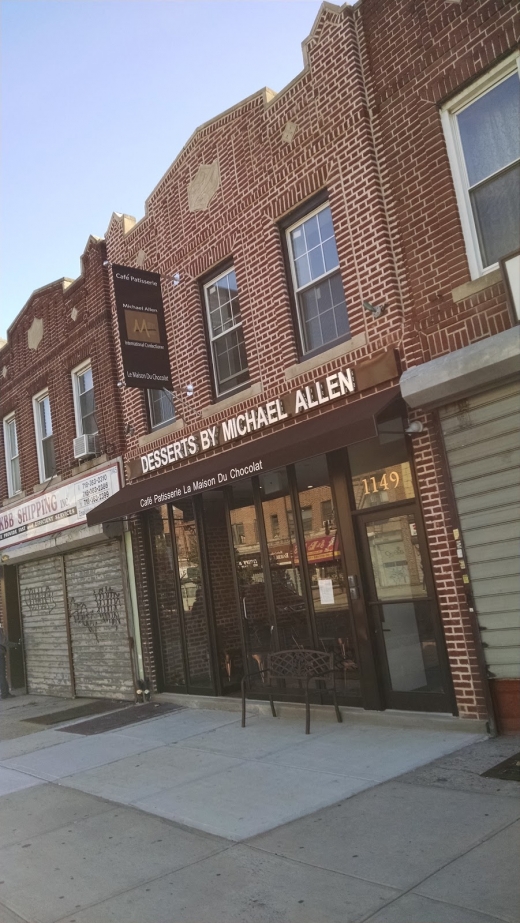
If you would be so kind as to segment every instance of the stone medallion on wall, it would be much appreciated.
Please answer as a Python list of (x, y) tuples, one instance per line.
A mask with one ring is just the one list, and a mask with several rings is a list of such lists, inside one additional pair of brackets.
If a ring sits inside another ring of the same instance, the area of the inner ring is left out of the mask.
[(201, 164), (194, 179), (188, 184), (188, 196), (189, 208), (191, 212), (207, 209), (211, 200), (220, 186), (220, 176), (218, 162), (216, 159), (212, 164)]
[(34, 318), (32, 323), (27, 332), (27, 338), (28, 348), (31, 350), (37, 350), (43, 337), (43, 319), (38, 318)]

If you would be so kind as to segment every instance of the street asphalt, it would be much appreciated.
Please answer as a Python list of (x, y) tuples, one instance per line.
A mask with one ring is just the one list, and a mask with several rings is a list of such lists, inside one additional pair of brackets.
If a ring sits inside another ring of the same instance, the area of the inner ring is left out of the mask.
[(45, 728), (25, 720), (79, 704), (22, 695), (0, 704), (0, 923), (304, 923), (520, 923), (520, 784), (482, 776), (482, 772), (520, 751), (520, 737), (489, 740), (459, 721), (449, 731), (426, 720), (423, 728), (405, 717), (375, 724), (357, 718), (338, 725), (326, 710), (315, 715), (307, 738), (300, 713), (277, 719), (254, 713), (243, 730), (237, 712), (190, 707), (104, 733), (85, 735), (64, 731), (62, 725)]

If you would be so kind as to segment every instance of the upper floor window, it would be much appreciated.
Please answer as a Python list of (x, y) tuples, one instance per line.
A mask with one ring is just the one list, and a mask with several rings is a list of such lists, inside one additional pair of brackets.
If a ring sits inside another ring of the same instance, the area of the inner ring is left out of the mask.
[(302, 353), (307, 354), (320, 351), (325, 346), (348, 338), (350, 334), (348, 317), (330, 208), (327, 203), (306, 215), (286, 230)]
[(93, 382), (92, 369), (89, 362), (74, 369), (72, 373), (74, 399), (76, 422), (76, 428), (78, 436), (97, 433), (98, 429), (95, 410), (95, 400)]
[(150, 423), (152, 429), (158, 428), (170, 422), (175, 421), (175, 410), (173, 396), (172, 392), (165, 389), (148, 390), (147, 393)]
[(33, 399), (33, 405), (35, 424), (36, 439), (40, 481), (43, 482), (53, 477), (56, 473), (56, 467), (52, 421), (49, 395), (47, 391), (37, 395)]
[(216, 394), (220, 396), (237, 389), (249, 380), (249, 373), (241, 317), (236, 278), (234, 269), (230, 269), (214, 277), (204, 285), (204, 294), (207, 316), (207, 321)]
[(15, 415), (13, 413), (4, 419), (3, 423), (5, 452), (8, 489), (8, 496), (13, 496), (21, 491), (21, 482), (19, 456)]
[(520, 248), (520, 83), (517, 59), (503, 63), (451, 102), (443, 111), (442, 116), (472, 277), (476, 278), (485, 271), (496, 266), (500, 258)]

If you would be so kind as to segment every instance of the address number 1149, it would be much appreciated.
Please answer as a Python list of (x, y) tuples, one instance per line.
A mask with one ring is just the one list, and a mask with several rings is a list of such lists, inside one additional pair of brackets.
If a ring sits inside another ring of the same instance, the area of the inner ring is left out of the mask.
[(395, 469), (388, 474), (384, 473), (378, 485), (377, 479), (373, 477), (361, 479), (364, 486), (364, 496), (381, 491), (385, 491), (391, 488), (397, 488), (400, 482), (400, 478), (399, 474)]

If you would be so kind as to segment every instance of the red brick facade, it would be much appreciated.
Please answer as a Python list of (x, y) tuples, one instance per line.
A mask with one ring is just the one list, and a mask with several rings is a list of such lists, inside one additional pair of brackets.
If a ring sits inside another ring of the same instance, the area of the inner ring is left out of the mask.
[[(251, 381), (261, 393), (232, 406), (235, 413), (287, 390), (286, 370), (299, 364), (279, 222), (318, 191), (328, 189), (353, 339), (347, 360), (352, 365), (389, 347), (398, 348), (403, 370), (502, 330), (511, 325), (500, 281), (468, 298), (455, 302), (451, 292), (470, 278), (438, 106), (515, 47), (515, 4), (506, 2), (386, 2), (365, 0), (354, 8), (324, 4), (304, 48), (305, 70), (279, 95), (259, 93), (196, 131), (148, 199), (145, 216), (140, 222), (114, 217), (107, 233), (107, 253), (113, 261), (135, 266), (139, 251), (145, 251), (144, 268), (182, 276), (179, 287), (163, 286), (175, 388), (182, 397), (187, 382), (196, 383), (194, 398), (177, 402), (184, 426), (176, 438), (223, 419), (226, 412), (214, 407), (198, 279), (232, 256), (237, 276)], [(419, 413), (426, 430), (413, 443), (421, 500), (460, 716), (485, 716), (486, 708), (467, 603), (456, 555), (433, 415)], [(128, 459), (166, 443), (171, 436), (144, 441), (148, 429), (140, 392), (124, 392), (125, 414), (135, 429), (127, 445)], [(220, 187), (205, 211), (190, 212), (187, 189), (201, 164), (219, 163)], [(294, 368), (291, 386), (299, 386), (338, 368), (342, 360), (334, 358), (301, 374)], [(386, 314), (376, 320), (362, 309), (363, 299), (387, 306)], [(282, 140), (288, 121), (297, 125), (293, 141)]]
[[(90, 238), (82, 258), (82, 273), (75, 281), (59, 280), (35, 292), (9, 329), (7, 345), (0, 351), (1, 395), (1, 418), (15, 411), (18, 441), (22, 492), (28, 497), (40, 485), (32, 400), (35, 394), (48, 387), (52, 419), (57, 473), (63, 480), (78, 473), (78, 462), (74, 459), (73, 444), (76, 432), (72, 378), (71, 371), (85, 360), (91, 359), (101, 453), (111, 458), (121, 455), (124, 445), (121, 401), (117, 383), (110, 299), (106, 271), (103, 266), (106, 255), (104, 242)], [(28, 346), (28, 332), (35, 320), (42, 320), (43, 337), (35, 350)], [(2, 431), (0, 496), (4, 499), (8, 496)]]
[[(26, 331), (34, 316), (44, 316), (44, 329), (68, 331), (53, 348), (62, 383), (50, 399), (55, 410), (59, 471), (71, 466), (72, 429), (70, 368), (88, 355), (92, 358), (101, 433), (129, 463), (144, 454), (333, 372), (396, 350), (402, 371), (501, 332), (511, 326), (503, 285), (495, 272), (468, 293), (460, 290), (471, 278), (439, 107), (515, 49), (518, 26), (516, 4), (503, 0), (363, 0), (354, 7), (324, 3), (304, 47), (304, 69), (280, 94), (260, 91), (196, 130), (148, 199), (141, 221), (114, 214), (106, 234), (106, 253), (109, 261), (161, 273), (178, 422), (151, 434), (144, 396), (140, 389), (116, 389), (116, 378), (123, 378), (114, 314), (109, 334), (109, 273), (102, 267), (104, 244), (91, 242), (84, 256), (84, 276), (63, 292), (60, 282), (35, 295), (10, 333), (9, 346), (0, 353), (9, 370), (2, 388), (3, 415), (14, 408), (21, 380), (27, 396), (19, 423), (23, 487), (30, 490), (37, 481), (30, 427), (23, 414), (32, 414), (29, 396), (46, 383), (41, 375), (27, 376), (33, 360), (26, 348)], [(489, 701), (478, 653), (478, 632), (467, 600), (453, 537), (454, 521), (436, 413), (410, 411), (410, 419), (421, 419), (425, 430), (413, 440), (413, 453), (427, 537), (459, 716), (487, 718)], [(352, 338), (307, 361), (299, 355), (283, 241), (283, 226), (290, 214), (326, 190), (331, 209)], [(214, 400), (200, 280), (231, 260), (236, 272), (250, 379), (243, 392), (221, 402)], [(191, 210), (189, 193), (201, 165), (218, 164), (218, 187), (206, 207)], [(150, 677), (155, 681), (149, 590), (144, 579), (138, 581), (144, 657)], [(230, 606), (229, 585), (215, 579), (216, 607)], [(145, 566), (145, 546), (134, 531), (137, 571)], [(364, 310), (363, 301), (386, 306), (380, 318)], [(364, 389), (364, 395), (399, 382), (397, 376)], [(302, 416), (302, 421), (327, 411), (320, 408)], [(74, 305), (80, 313), (76, 322), (69, 320)], [(209, 522), (208, 531), (217, 533), (221, 524)], [(173, 287), (171, 277), (178, 272), (181, 282)], [(185, 395), (188, 383), (194, 386), (193, 397)], [(126, 442), (122, 443), (122, 420), (126, 425)], [(112, 374), (114, 355), (119, 374)], [(281, 426), (300, 426), (291, 420)]]

